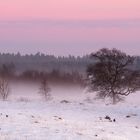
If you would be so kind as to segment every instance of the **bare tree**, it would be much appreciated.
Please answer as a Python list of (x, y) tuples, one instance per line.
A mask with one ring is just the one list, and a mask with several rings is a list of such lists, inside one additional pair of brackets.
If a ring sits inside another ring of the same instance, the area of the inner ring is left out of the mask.
[(4, 78), (0, 78), (0, 95), (3, 100), (6, 100), (8, 97), (10, 92), (9, 83), (8, 85), (8, 80), (7, 80)]
[(127, 55), (124, 53), (116, 49), (112, 49), (112, 50), (105, 48), (104, 48), (96, 52), (91, 54), (91, 58), (92, 58), (96, 59), (96, 63), (92, 65), (88, 66), (87, 73), (90, 80), (91, 89), (94, 91), (97, 91), (99, 97), (103, 98), (107, 97), (111, 97), (113, 101), (114, 104), (121, 99), (121, 95), (127, 96), (128, 95), (131, 93), (132, 93), (139, 89), (140, 85), (139, 84), (139, 72), (137, 71), (132, 70), (132, 68), (131, 68), (134, 61), (134, 57)]
[(51, 90), (49, 86), (48, 85), (47, 79), (45, 78), (44, 77), (41, 81), (41, 85), (39, 89), (40, 90), (39, 93), (41, 93), (45, 99), (46, 100), (50, 100), (51, 98), (50, 90), (51, 92)]

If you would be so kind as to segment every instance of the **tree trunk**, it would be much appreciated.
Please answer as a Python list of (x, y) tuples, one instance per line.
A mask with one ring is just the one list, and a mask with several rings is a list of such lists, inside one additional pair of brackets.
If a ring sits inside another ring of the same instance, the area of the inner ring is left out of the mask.
[(113, 104), (116, 104), (116, 95), (117, 94), (113, 93)]

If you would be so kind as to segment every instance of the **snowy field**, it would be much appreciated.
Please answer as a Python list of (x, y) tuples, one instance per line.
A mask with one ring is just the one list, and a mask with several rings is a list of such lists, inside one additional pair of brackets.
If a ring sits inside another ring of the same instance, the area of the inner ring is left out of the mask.
[(0, 140), (139, 140), (140, 138), (140, 92), (129, 96), (126, 98), (125, 102), (118, 103), (117, 105), (112, 105), (108, 103), (97, 100), (91, 100), (87, 99), (88, 94), (84, 93), (83, 89), (77, 88), (68, 88), (64, 89), (56, 87), (57, 88), (52, 89), (51, 93), (54, 98), (50, 101), (46, 102), (41, 95), (38, 94), (38, 86), (29, 86), (23, 87), (19, 85), (21, 84), (16, 84), (16, 88), (11, 87), (11, 95), (7, 101), (0, 101)]

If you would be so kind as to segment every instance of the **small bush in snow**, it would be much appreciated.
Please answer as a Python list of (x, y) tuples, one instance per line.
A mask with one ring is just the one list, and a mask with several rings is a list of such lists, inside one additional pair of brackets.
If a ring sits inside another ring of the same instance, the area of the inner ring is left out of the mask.
[(4, 78), (0, 78), (0, 95), (3, 100), (6, 100), (8, 98), (10, 91), (9, 85), (7, 80)]
[(66, 100), (63, 100), (59, 103), (67, 103), (65, 104), (69, 103), (70, 103), (70, 102)]
[(44, 77), (41, 81), (41, 84), (39, 89), (39, 93), (42, 94), (46, 101), (47, 100), (48, 100), (52, 99), (52, 97), (50, 93), (51, 90), (49, 86), (48, 85), (47, 79), (45, 78)]

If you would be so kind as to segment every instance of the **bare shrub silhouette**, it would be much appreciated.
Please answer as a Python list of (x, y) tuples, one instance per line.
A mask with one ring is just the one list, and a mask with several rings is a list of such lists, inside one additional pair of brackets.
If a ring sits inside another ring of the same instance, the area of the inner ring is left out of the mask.
[(44, 99), (47, 101), (52, 99), (52, 97), (50, 93), (51, 90), (49, 86), (46, 78), (42, 78), (41, 83), (39, 90), (39, 93), (43, 95)]
[(10, 90), (8, 80), (4, 78), (0, 78), (0, 95), (3, 100), (6, 100), (8, 97), (10, 93)]

